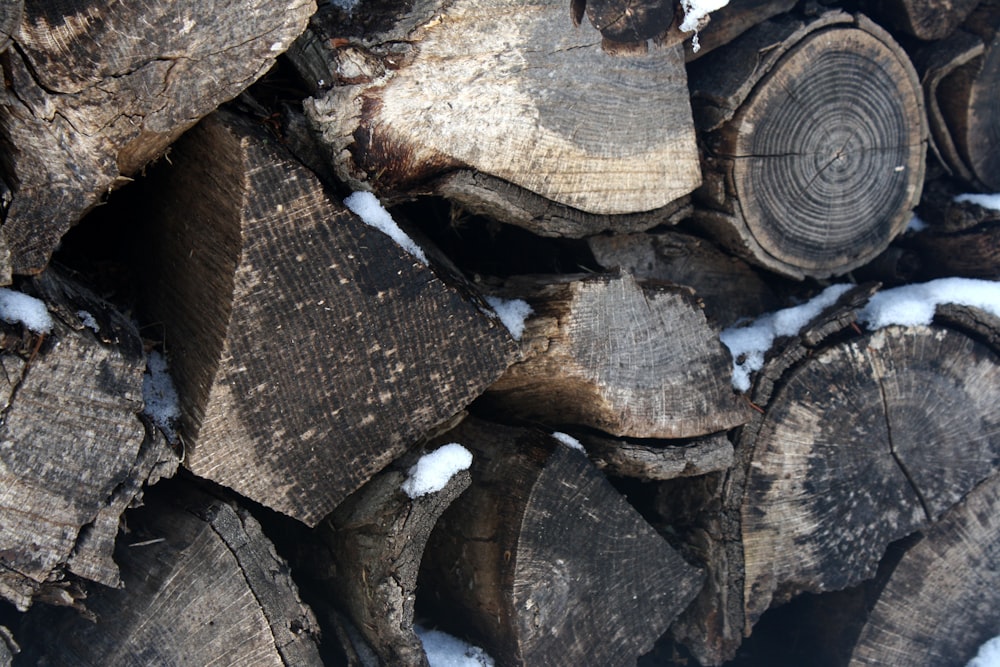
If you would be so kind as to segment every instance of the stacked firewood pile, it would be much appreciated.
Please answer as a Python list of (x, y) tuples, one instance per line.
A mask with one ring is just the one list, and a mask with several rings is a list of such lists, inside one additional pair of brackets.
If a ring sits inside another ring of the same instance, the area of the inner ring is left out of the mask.
[(0, 8), (0, 388), (0, 664), (428, 665), (421, 634), (438, 628), (482, 648), (499, 665), (703, 664), (964, 665), (1000, 628), (1000, 293), (1000, 197), (976, 196), (1000, 191), (1000, 2), (993, 0), (800, 1), (736, 0), (708, 14), (700, 2), (597, 0), (382, 0), (34, 3), (8, 0)]

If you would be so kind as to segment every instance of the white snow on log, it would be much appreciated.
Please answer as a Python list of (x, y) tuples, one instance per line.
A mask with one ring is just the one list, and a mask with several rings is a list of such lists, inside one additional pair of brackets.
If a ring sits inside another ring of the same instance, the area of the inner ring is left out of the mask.
[(924, 283), (907, 285), (879, 292), (874, 295), (860, 312), (858, 319), (870, 329), (877, 329), (892, 325), (913, 326), (931, 324), (937, 305), (952, 304), (975, 307), (1000, 317), (1000, 283), (984, 280), (961, 278), (943, 278)]
[(170, 375), (166, 358), (160, 352), (152, 351), (148, 354), (146, 372), (143, 377), (143, 397), (145, 405), (143, 411), (164, 434), (168, 441), (172, 443), (177, 442), (176, 423), (180, 416), (180, 407), (179, 398), (174, 384)]
[(472, 462), (472, 455), (468, 450), (458, 443), (450, 443), (422, 456), (408, 472), (408, 476), (400, 488), (412, 499), (442, 490), (455, 474), (470, 467)]
[(684, 11), (684, 18), (678, 29), (684, 32), (696, 32), (692, 39), (692, 49), (695, 53), (701, 48), (698, 39), (697, 31), (701, 22), (710, 12), (715, 11), (727, 5), (730, 0), (680, 0)]
[(34, 333), (50, 333), (54, 323), (44, 303), (40, 300), (25, 294), (6, 288), (0, 288), (0, 319), (11, 324), (21, 324)]
[(99, 326), (96, 320), (92, 314), (85, 310), (79, 310), (76, 314), (81, 321), (82, 324), (96, 333), (99, 333)]
[(913, 214), (904, 233), (917, 233), (923, 231), (928, 227), (927, 223), (915, 214)]
[(966, 667), (1000, 667), (1000, 636), (997, 636), (984, 643), (980, 648), (976, 656), (967, 663)]
[(426, 629), (416, 624), (413, 629), (421, 641), (430, 667), (494, 667), (494, 659), (482, 649), (441, 631)]
[(533, 313), (533, 309), (526, 301), (519, 299), (508, 300), (493, 296), (486, 296), (485, 299), (515, 340), (520, 340), (524, 330), (526, 318)]
[(968, 202), (982, 207), (996, 210), (1000, 210), (1000, 193), (990, 194), (969, 193), (958, 195), (954, 198), (954, 202), (963, 203)]
[(371, 192), (359, 191), (353, 193), (344, 200), (344, 205), (350, 210), (360, 217), (363, 222), (381, 231), (392, 238), (397, 244), (425, 265), (429, 264), (426, 256), (422, 250), (406, 233), (402, 231), (385, 208)]
[(578, 440), (567, 434), (562, 432), (553, 432), (552, 437), (567, 447), (586, 453), (586, 450)]

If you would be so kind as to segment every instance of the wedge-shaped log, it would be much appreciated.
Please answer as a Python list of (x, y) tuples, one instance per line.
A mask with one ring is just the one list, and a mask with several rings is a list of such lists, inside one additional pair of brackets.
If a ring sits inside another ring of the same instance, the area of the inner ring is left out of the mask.
[(588, 461), (585, 455), (538, 431), (506, 427), (468, 419), (441, 440), (461, 442), (473, 452), (472, 486), (445, 511), (433, 532), (421, 573), (421, 589), (429, 602), (439, 601), (446, 609), (440, 621), (454, 621), (462, 625), (453, 630), (471, 633), (501, 665), (536, 665), (628, 664), (647, 651), (690, 599), (702, 579), (701, 573), (682, 559), (642, 518)]
[(3, 226), (15, 273), (41, 272), (63, 234), (112, 189), (124, 183), (204, 115), (235, 96), (270, 68), (276, 58), (303, 30), (316, 5), (310, 0), (289, 0), (277, 3), (258, 0), (227, 0), (221, 3), (179, 3), (157, 0), (139, 5), (100, 0), (82, 5), (29, 3), (25, 8), (4, 65), (5, 85), (0, 87), (0, 141), (6, 155), (0, 170), (14, 194)]
[(924, 177), (927, 128), (919, 79), (905, 52), (884, 31), (864, 17), (833, 12), (806, 24), (786, 18), (758, 25), (728, 46), (692, 63), (690, 76), (695, 120), (705, 135), (704, 185), (697, 194), (705, 208), (696, 215), (699, 222), (730, 249), (771, 270), (792, 277), (826, 277), (847, 272), (872, 260), (904, 229), (919, 198)]
[(244, 509), (175, 483), (168, 489), (157, 488), (148, 494), (146, 507), (128, 514), (129, 533), (119, 540), (115, 556), (121, 567), (125, 589), (93, 589), (85, 602), (97, 621), (89, 620), (73, 610), (37, 607), (29, 613), (24, 628), (24, 659), (32, 664), (106, 666), (144, 664), (227, 664), (320, 667), (316, 617), (300, 600), (287, 568), (257, 523)]
[(551, 424), (584, 424), (614, 435), (644, 438), (683, 438), (720, 432), (747, 422), (750, 408), (735, 396), (728, 382), (730, 358), (687, 288), (657, 284), (640, 284), (628, 273), (619, 274), (524, 277), (508, 281), (504, 293), (525, 299), (533, 308), (521, 338), (522, 358), (491, 386), (485, 399), (520, 418), (541, 420)]
[(602, 35), (590, 25), (575, 25), (567, 4), (559, 0), (460, 0), (456, 2), (433, 1), (417, 3), (399, 17), (361, 17), (353, 21), (338, 12), (320, 13), (312, 27), (325, 38), (326, 74), (313, 74), (333, 85), (324, 95), (306, 102), (306, 110), (328, 150), (339, 175), (354, 185), (383, 190), (412, 188), (431, 176), (462, 167), (486, 173), (560, 204), (592, 214), (625, 214), (659, 209), (690, 193), (701, 182), (681, 45), (654, 47), (621, 58), (601, 50)]
[(437, 273), (328, 197), (312, 173), (273, 147), (266, 136), (231, 116), (218, 115), (207, 120), (175, 146), (150, 199), (148, 248), (141, 254), (146, 266), (151, 321), (164, 322), (171, 362), (180, 394), (187, 467), (195, 474), (217, 481), (263, 504), (312, 525), (432, 427), (458, 413), (505, 369), (514, 352), (509, 334), (482, 301), (458, 284), (445, 283)]
[[(73, 605), (79, 591), (64, 582), (67, 572), (113, 587), (122, 585), (112, 554), (122, 512), (141, 496), (141, 485), (175, 469), (178, 461), (159, 434), (147, 433), (137, 414), (142, 410), (142, 378), (145, 365), (141, 342), (131, 322), (83, 289), (48, 271), (25, 288), (45, 298), (52, 315), (52, 330), (43, 336), (20, 331), (21, 325), (5, 325), (0, 361), (3, 371), (2, 395), (3, 417), (0, 432), (0, 595), (23, 610), (36, 600)], [(100, 334), (84, 326), (77, 312), (84, 310), (99, 322)], [(100, 335), (110, 336), (115, 342), (102, 342)]]

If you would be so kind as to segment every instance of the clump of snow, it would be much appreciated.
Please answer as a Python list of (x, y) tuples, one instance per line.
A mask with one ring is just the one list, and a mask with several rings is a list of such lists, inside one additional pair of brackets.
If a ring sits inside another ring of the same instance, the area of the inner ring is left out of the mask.
[(442, 490), (457, 472), (470, 468), (473, 456), (468, 450), (458, 443), (450, 443), (422, 456), (408, 472), (408, 476), (400, 488), (412, 499)]
[(989, 640), (981, 646), (976, 656), (967, 663), (966, 667), (1000, 667), (1000, 635)]
[(494, 659), (482, 649), (441, 631), (427, 629), (415, 624), (414, 629), (421, 641), (430, 667), (494, 667)]
[(927, 223), (915, 214), (913, 214), (904, 233), (917, 233), (923, 231), (928, 227)]
[(692, 51), (697, 52), (700, 48), (697, 32), (700, 23), (710, 12), (715, 11), (727, 5), (730, 0), (680, 0), (684, 11), (684, 18), (678, 29), (684, 32), (695, 32), (692, 42)]
[(0, 288), (0, 319), (11, 324), (21, 324), (34, 333), (49, 333), (55, 324), (44, 303), (40, 300), (25, 294), (6, 288)]
[(361, 218), (363, 222), (381, 231), (392, 238), (395, 242), (410, 254), (427, 266), (428, 261), (422, 249), (407, 235), (398, 226), (391, 216), (371, 192), (359, 191), (353, 193), (344, 200), (344, 205)]
[(996, 210), (1000, 210), (1000, 193), (990, 194), (985, 194), (972, 193), (968, 194), (962, 194), (955, 197), (954, 201), (960, 203), (972, 203), (982, 207)]
[(486, 296), (485, 299), (515, 340), (520, 340), (524, 330), (526, 318), (533, 313), (533, 309), (526, 301), (519, 299), (508, 300), (493, 296)]
[(936, 306), (947, 303), (975, 307), (1000, 317), (1000, 282), (962, 278), (943, 278), (924, 283), (903, 286), (879, 292), (873, 296), (859, 314), (858, 319), (870, 329), (877, 329), (892, 325), (911, 326), (931, 324)]
[(586, 454), (586, 450), (578, 440), (567, 434), (562, 432), (553, 432), (552, 437), (571, 449), (577, 450)]
[(79, 310), (76, 314), (81, 321), (82, 324), (96, 333), (99, 333), (99, 326), (96, 320), (92, 314), (85, 310)]
[(171, 443), (177, 442), (176, 423), (180, 416), (180, 403), (176, 388), (170, 375), (166, 358), (160, 353), (152, 350), (147, 357), (147, 371), (143, 378), (143, 397), (145, 406), (143, 411), (164, 434)]
[(353, 12), (353, 11), (358, 5), (360, 0), (329, 0), (330, 4), (331, 4), (349, 13)]
[(817, 296), (806, 303), (762, 316), (747, 326), (731, 327), (721, 331), (720, 341), (727, 346), (734, 360), (732, 383), (733, 387), (740, 391), (747, 391), (750, 387), (750, 374), (763, 367), (765, 355), (777, 337), (797, 335), (805, 325), (852, 287), (848, 284), (830, 285)]

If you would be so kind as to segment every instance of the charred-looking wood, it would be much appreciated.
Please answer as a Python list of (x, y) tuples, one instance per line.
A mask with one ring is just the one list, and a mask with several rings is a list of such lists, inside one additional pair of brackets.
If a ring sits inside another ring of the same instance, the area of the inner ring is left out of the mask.
[(526, 276), (509, 280), (503, 293), (525, 299), (535, 311), (526, 321), (520, 342), (522, 358), (489, 387), (483, 401), (513, 416), (555, 425), (578, 424), (594, 427), (612, 435), (641, 438), (684, 438), (715, 433), (746, 423), (750, 409), (734, 393), (726, 380), (732, 361), (687, 288), (663, 284), (639, 283), (628, 273), (592, 275)]
[(440, 440), (460, 442), (473, 453), (472, 486), (447, 509), (433, 531), (421, 573), (421, 591), (448, 611), (442, 622), (449, 620), (464, 626), (452, 630), (469, 632), (503, 665), (543, 665), (628, 664), (647, 651), (689, 600), (703, 580), (700, 571), (688, 564), (659, 536), (588, 461), (585, 455), (538, 431), (514, 428), (468, 419)]
[[(327, 58), (334, 66), (324, 78), (336, 83), (320, 97), (305, 101), (305, 109), (339, 176), (349, 184), (383, 193), (418, 188), (429, 178), (460, 167), (486, 173), (558, 203), (592, 214), (625, 214), (657, 210), (692, 192), (701, 183), (681, 45), (655, 47), (620, 58), (603, 51), (601, 33), (575, 26), (564, 0), (428, 0), (399, 15), (393, 28), (358, 40), (350, 38), (324, 42), (325, 48), (344, 53)], [(319, 26), (321, 32), (336, 35), (336, 26)], [(315, 78), (319, 69), (302, 65)]]
[(130, 532), (120, 538), (114, 555), (121, 567), (124, 589), (92, 589), (86, 602), (97, 621), (88, 620), (72, 610), (35, 607), (24, 621), (32, 641), (22, 647), (26, 664), (123, 666), (137, 664), (226, 664), (319, 667), (318, 630), (314, 615), (301, 601), (287, 567), (252, 516), (242, 508), (175, 483), (168, 489), (150, 491), (145, 507), (128, 514)]
[(431, 429), (463, 409), (506, 369), (516, 351), (508, 333), (484, 303), (463, 283), (415, 259), (389, 238), (331, 199), (313, 174), (275, 147), (262, 130), (222, 112), (205, 121), (174, 146), (170, 162), (155, 179), (156, 196), (149, 199), (149, 233), (141, 255), (151, 321), (164, 322), (180, 398), (188, 469), (274, 509), (314, 526), (341, 501)]
[[(892, 327), (847, 337), (804, 334), (784, 347), (760, 372), (751, 399), (763, 409), (736, 437), (736, 463), (729, 474), (721, 511), (713, 524), (718, 545), (709, 548), (710, 584), (674, 630), (704, 662), (715, 664), (731, 655), (765, 610), (799, 593), (838, 590), (872, 577), (888, 543), (935, 523), (995, 469), (1000, 459), (1000, 357), (994, 344), (942, 322), (925, 327)], [(997, 319), (971, 317), (969, 321), (988, 328)], [(811, 327), (829, 328), (818, 319)]]
[(693, 63), (690, 74), (695, 121), (703, 132), (705, 184), (696, 195), (703, 208), (696, 213), (696, 221), (735, 252), (771, 270), (794, 278), (835, 276), (862, 265), (883, 251), (906, 226), (923, 186), (928, 131), (920, 84), (907, 56), (886, 32), (862, 16), (833, 12), (806, 24), (786, 19), (761, 24), (721, 50)]

